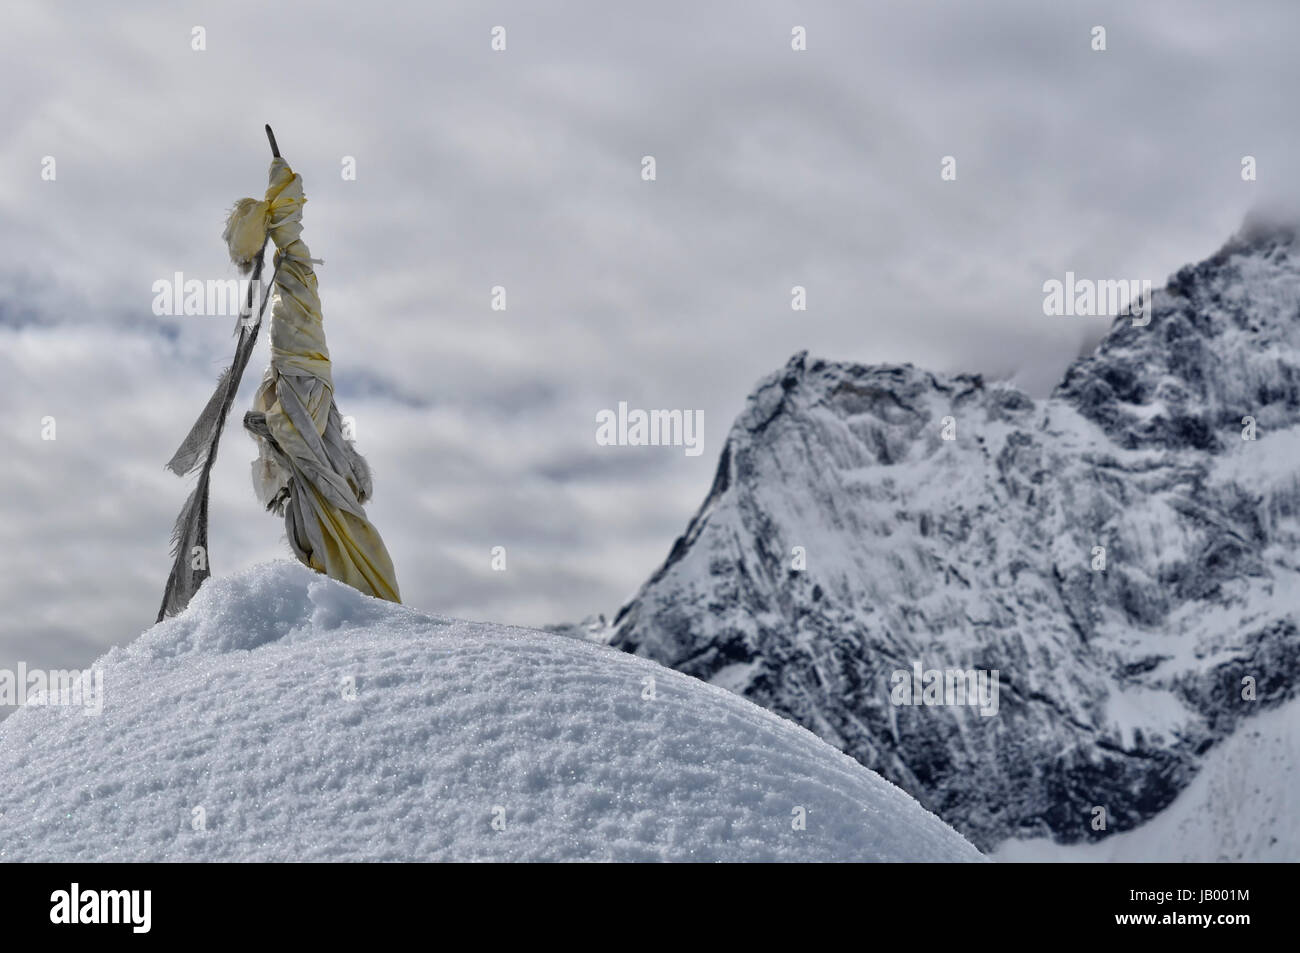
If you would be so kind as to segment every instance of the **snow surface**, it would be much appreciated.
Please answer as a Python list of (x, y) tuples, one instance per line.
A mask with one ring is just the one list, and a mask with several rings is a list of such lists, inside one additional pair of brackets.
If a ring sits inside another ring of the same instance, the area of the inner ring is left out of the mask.
[(1300, 856), (1300, 700), (1293, 700), (1284, 706), (1257, 714), (1206, 756), (1198, 775), (1167, 809), (1134, 830), (1117, 833), (1098, 843), (1063, 845), (1044, 839), (1004, 841), (992, 856), (999, 862), (1234, 862), (1238, 861), (1293, 862)]
[[(290, 561), (280, 561), (206, 583), (187, 611), (103, 657), (103, 711), (98, 717), (73, 708), (26, 706), (0, 725), (0, 859), (32, 861), (109, 860), (414, 860), (977, 861), (984, 859), (968, 842), (901, 790), (797, 726), (731, 693), (619, 651), (554, 634), (434, 617), (368, 597)], [(806, 830), (794, 830), (794, 812), (806, 811)]]

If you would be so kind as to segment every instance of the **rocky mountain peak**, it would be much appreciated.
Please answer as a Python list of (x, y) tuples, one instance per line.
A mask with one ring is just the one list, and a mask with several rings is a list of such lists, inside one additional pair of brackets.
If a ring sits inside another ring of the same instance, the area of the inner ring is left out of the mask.
[[(802, 724), (894, 781), (985, 848), (1011, 836), (1049, 835), (1066, 843), (1131, 828), (1161, 810), (1194, 777), (1201, 756), (1253, 712), (1294, 696), (1300, 648), (1300, 275), (1291, 227), (1269, 225), (1251, 220), (1214, 257), (1180, 270), (1156, 295), (1149, 322), (1120, 317), (1093, 354), (1073, 364), (1050, 399), (1040, 401), (975, 375), (942, 376), (906, 364), (867, 366), (814, 359), (802, 351), (757, 386), (729, 434), (710, 493), (665, 562), (612, 623), (612, 644), (733, 690)], [(980, 672), (998, 686), (996, 713), (961, 705), (899, 703), (899, 672)], [(1093, 827), (1097, 807), (1105, 809), (1106, 828)]]

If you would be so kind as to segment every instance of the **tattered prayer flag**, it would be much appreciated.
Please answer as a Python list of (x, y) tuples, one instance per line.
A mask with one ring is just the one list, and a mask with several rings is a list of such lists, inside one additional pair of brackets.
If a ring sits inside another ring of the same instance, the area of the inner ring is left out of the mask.
[(224, 234), (231, 258), (244, 274), (252, 270), (253, 283), (241, 322), (235, 357), (199, 418), (167, 466), (180, 476), (200, 468), (199, 480), (177, 519), (172, 536), (173, 564), (158, 619), (180, 612), (210, 573), (207, 548), (208, 495), (210, 475), (223, 427), (260, 329), (265, 297), (254, 321), (251, 313), (253, 290), (260, 287), (265, 248), (269, 239), (276, 247), (272, 282), (276, 297), (271, 317), (271, 362), (243, 424), (258, 443), (259, 455), (253, 466), (254, 488), (267, 509), (284, 516), (289, 544), (300, 562), (369, 594), (398, 603), (400, 596), (391, 559), (377, 530), (368, 521), (362, 508), (373, 492), (369, 466), (342, 434), (341, 418), (334, 401), (331, 368), (312, 257), (302, 238), (303, 181), (280, 156), (270, 126), (266, 127), (273, 154), (265, 199), (239, 199), (229, 217)]

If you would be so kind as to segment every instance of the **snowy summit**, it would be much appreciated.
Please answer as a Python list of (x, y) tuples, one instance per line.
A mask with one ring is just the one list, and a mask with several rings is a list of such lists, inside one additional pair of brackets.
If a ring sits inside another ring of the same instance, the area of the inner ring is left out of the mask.
[[(976, 375), (940, 375), (909, 365), (862, 365), (798, 355), (758, 385), (724, 444), (712, 489), (661, 567), (613, 620), (609, 643), (731, 690), (806, 727), (904, 789), (987, 852), (1018, 838), (1085, 846), (1140, 827), (1171, 806), (1207, 765), (1208, 753), (1243, 729), (1273, 739), (1300, 711), (1255, 727), (1256, 717), (1285, 711), (1300, 691), (1300, 478), (1300, 242), (1296, 225), (1257, 214), (1211, 258), (1179, 270), (1155, 296), (1149, 315), (1118, 317), (1093, 353), (1073, 363), (1050, 398), (1041, 400)], [(1285, 809), (1274, 806), (1264, 790), (1241, 792), (1262, 805), (1245, 855), (1236, 825), (1206, 823), (1196, 857), (1296, 858), (1294, 792)], [(893, 692), (913, 672), (966, 672), (989, 679), (978, 704), (917, 705)], [(1206, 797), (1220, 818), (1241, 803), (1234, 794)], [(1271, 780), (1274, 744), (1232, 746), (1258, 752)]]
[(978, 861), (982, 857), (968, 842), (899, 789), (803, 729), (725, 690), (613, 649), (539, 631), (442, 619), (377, 600), (288, 560), (207, 582), (186, 610), (95, 663), (103, 673), (103, 712), (29, 704), (0, 725), (0, 860), (163, 860), (423, 860)]

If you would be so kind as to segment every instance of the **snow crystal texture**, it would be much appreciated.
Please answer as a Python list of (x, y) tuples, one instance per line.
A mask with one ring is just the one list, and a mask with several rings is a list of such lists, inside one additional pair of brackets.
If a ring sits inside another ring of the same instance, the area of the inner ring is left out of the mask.
[[(649, 861), (980, 861), (980, 853), (908, 795), (803, 729), (719, 688), (612, 649), (538, 631), (441, 619), (375, 600), (287, 560), (207, 583), (186, 611), (102, 658), (104, 704), (98, 717), (70, 707), (26, 706), (0, 725), (0, 859), (27, 861), (399, 861)], [(801, 810), (807, 829), (794, 829)]]

